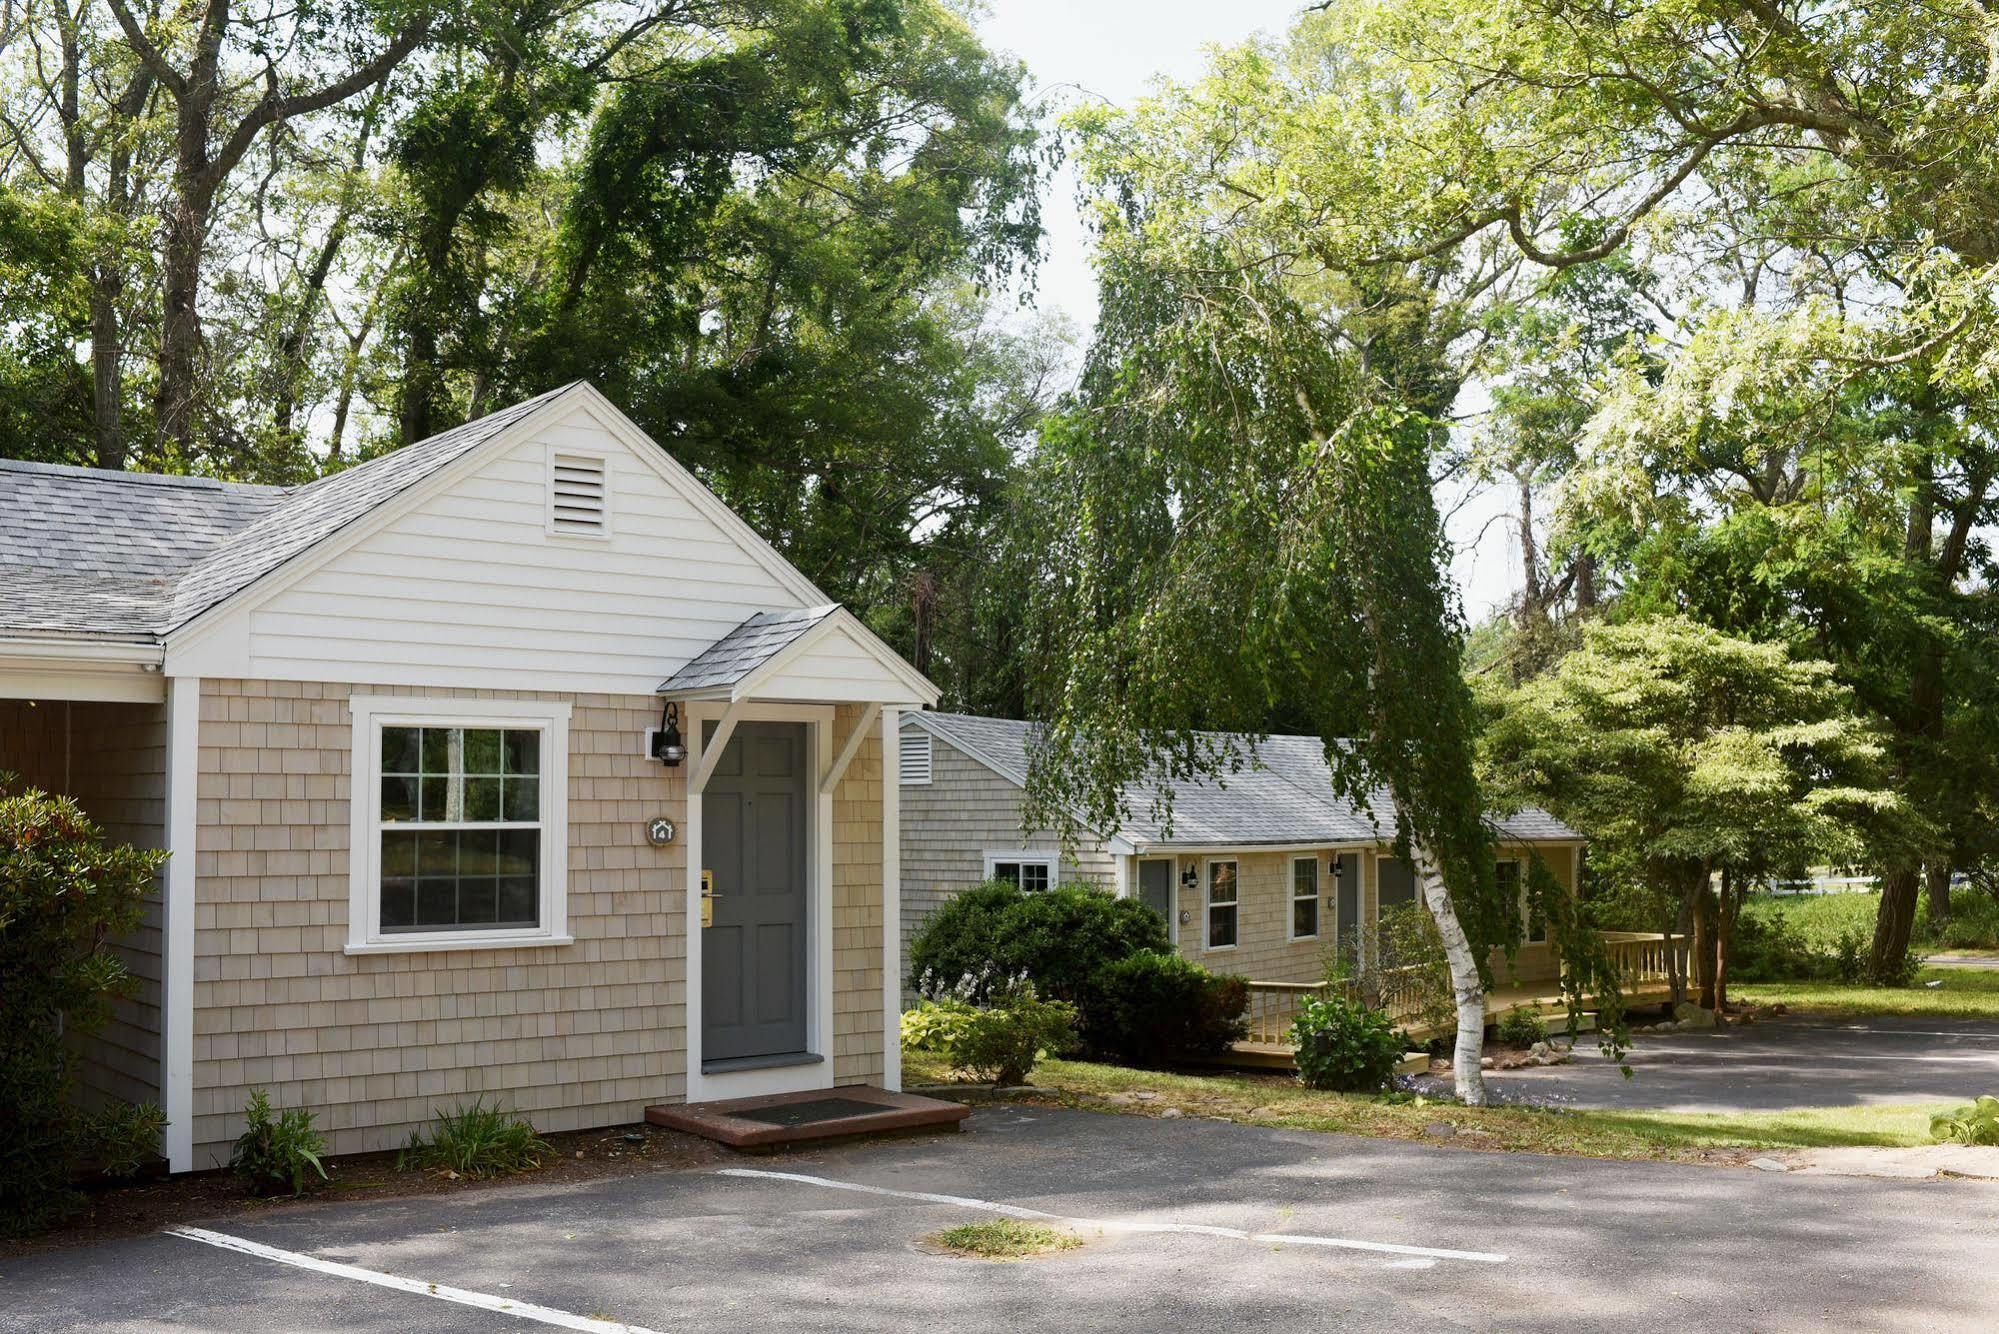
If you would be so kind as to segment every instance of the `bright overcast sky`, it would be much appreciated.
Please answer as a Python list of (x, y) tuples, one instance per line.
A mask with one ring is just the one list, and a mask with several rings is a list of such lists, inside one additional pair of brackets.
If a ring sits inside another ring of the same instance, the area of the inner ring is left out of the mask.
[[(1203, 70), (1205, 46), (1236, 43), (1255, 34), (1283, 32), (1300, 7), (1298, 0), (1021, 0), (988, 0), (990, 11), (979, 25), (988, 45), (1024, 59), (1043, 95), (1067, 103), (1090, 97), (1124, 105), (1143, 95), (1155, 77), (1188, 79)], [(1440, 502), (1453, 511), (1449, 528), (1459, 550), (1452, 571), (1474, 621), (1510, 596), (1514, 583), (1508, 524), (1490, 521), (1507, 508), (1503, 495), (1440, 496)], [(1096, 287), (1090, 263), (1090, 243), (1074, 201), (1075, 178), (1066, 171), (1056, 179), (1043, 209), (1048, 244), (1038, 283), (1038, 305), (1061, 311), (1087, 332), (1096, 314)]]

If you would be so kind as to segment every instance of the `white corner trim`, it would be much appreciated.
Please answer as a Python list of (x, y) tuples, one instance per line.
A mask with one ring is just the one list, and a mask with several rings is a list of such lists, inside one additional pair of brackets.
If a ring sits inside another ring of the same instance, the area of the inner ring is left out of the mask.
[(902, 970), (900, 931), (901, 896), (899, 782), (890, 779), (900, 770), (900, 726), (897, 708), (888, 705), (880, 713), (882, 792), (882, 932), (884, 1045), (882, 1087), (890, 1092), (901, 1090), (900, 1029)]
[[(567, 815), (570, 702), (557, 700), (448, 697), (353, 695), (348, 700), (351, 715), (349, 889), (347, 954), (401, 954), (573, 944), (567, 928), (569, 830)], [(380, 801), (380, 739), (383, 726), (436, 724), (444, 720), (460, 726), (535, 727), (545, 734), (541, 790), (540, 926), (533, 930), (451, 931), (385, 934), (380, 928), (377, 821)]]
[(194, 1170), (194, 996), (196, 935), (199, 738), (201, 678), (180, 676), (168, 682), (167, 709), (165, 838), (170, 855), (165, 870), (165, 913), (160, 1081), (167, 1124), (161, 1145), (172, 1173)]

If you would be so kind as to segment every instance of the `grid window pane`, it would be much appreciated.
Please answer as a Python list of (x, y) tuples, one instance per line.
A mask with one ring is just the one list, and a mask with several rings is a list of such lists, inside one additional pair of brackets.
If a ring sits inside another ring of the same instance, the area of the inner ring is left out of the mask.
[(1020, 882), (1023, 889), (1036, 892), (1047, 890), (1050, 886), (1050, 867), (1045, 863), (1023, 863), (1020, 869)]
[[(381, 928), (385, 933), (538, 927), (541, 915), (540, 753), (543, 729), (453, 726), (383, 727), (381, 738), (380, 810)], [(411, 823), (449, 828), (392, 828)]]
[(993, 873), (993, 879), (1017, 885), (1021, 883), (1021, 865), (1016, 862), (999, 862), (994, 864)]

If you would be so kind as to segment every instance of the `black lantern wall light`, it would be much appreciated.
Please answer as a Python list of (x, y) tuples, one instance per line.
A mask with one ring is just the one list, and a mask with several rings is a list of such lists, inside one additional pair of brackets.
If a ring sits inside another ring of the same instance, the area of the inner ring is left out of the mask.
[(669, 701), (664, 704), (661, 725), (654, 737), (653, 756), (668, 767), (677, 767), (684, 761), (687, 752), (679, 727), (679, 711), (676, 703)]

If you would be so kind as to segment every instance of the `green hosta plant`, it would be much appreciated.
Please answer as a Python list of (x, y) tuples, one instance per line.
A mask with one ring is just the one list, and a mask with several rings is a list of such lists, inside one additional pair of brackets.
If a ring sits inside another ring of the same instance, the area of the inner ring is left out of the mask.
[(936, 1000), (922, 1000), (902, 1014), (900, 1022), (901, 1044), (904, 1050), (920, 1052), (946, 1052), (957, 1035), (963, 1032), (968, 1017), (976, 1012), (975, 1006), (954, 997), (946, 997)]
[(1999, 1145), (1999, 1097), (1987, 1095), (1978, 1098), (1975, 1102), (1933, 1117), (1930, 1126), (1931, 1137), (1940, 1142), (1952, 1142), (1970, 1145)]
[(448, 1113), (437, 1109), (430, 1127), (413, 1131), (404, 1149), (398, 1153), (398, 1168), (409, 1166), (453, 1172), (463, 1177), (482, 1178), (533, 1170), (553, 1151), (525, 1119), (479, 1100)]
[(309, 1172), (323, 1182), (327, 1176), (322, 1162), (324, 1139), (314, 1126), (313, 1113), (299, 1108), (274, 1114), (266, 1092), (254, 1089), (246, 1108), (246, 1131), (236, 1140), (229, 1165), (248, 1190), (257, 1195), (302, 1194), (312, 1183)]
[(1061, 1050), (1074, 1039), (1076, 1008), (1064, 1002), (1041, 999), (1032, 984), (1020, 979), (991, 994), (989, 1005), (965, 1015), (962, 1028), (951, 1036), (945, 1051), (952, 1064), (977, 1080), (1006, 1085), (1022, 1083), (1044, 1052)]

